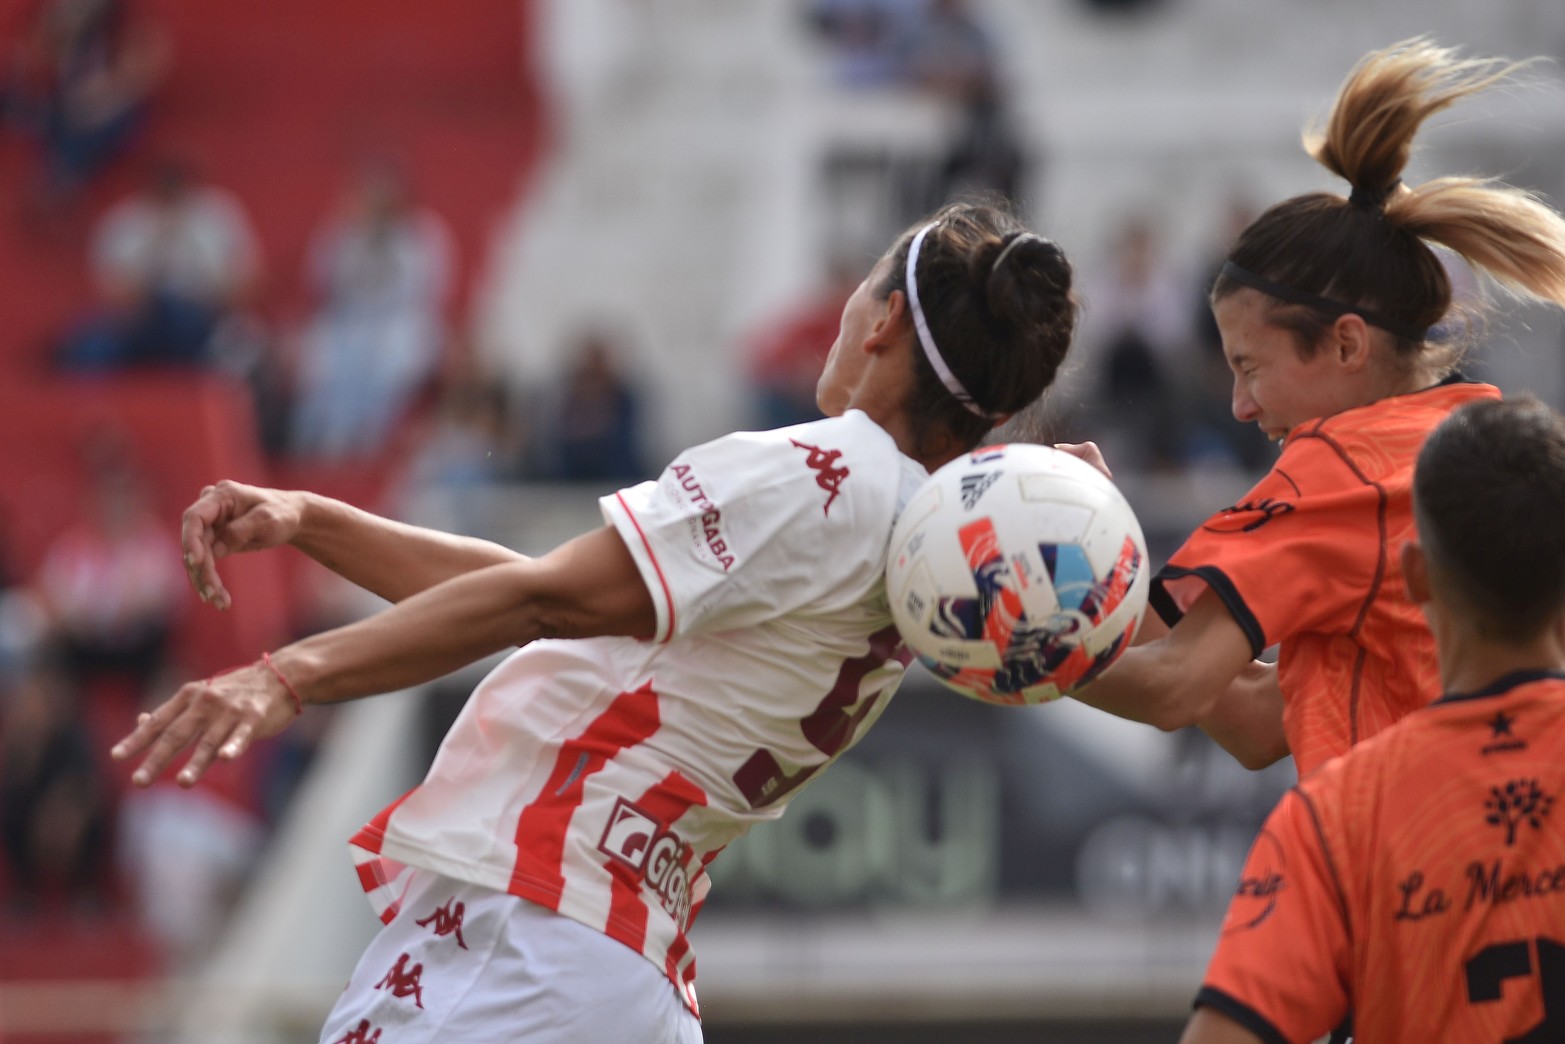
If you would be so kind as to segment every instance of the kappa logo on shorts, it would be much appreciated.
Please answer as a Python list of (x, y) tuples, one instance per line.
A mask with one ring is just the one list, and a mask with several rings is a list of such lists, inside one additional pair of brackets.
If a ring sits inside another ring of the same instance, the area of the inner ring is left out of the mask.
[(823, 509), (823, 514), (829, 514), (829, 508), (840, 493), (842, 483), (850, 473), (848, 467), (836, 467), (836, 461), (842, 457), (842, 451), (834, 449), (826, 450), (814, 445), (806, 444), (794, 439), (789, 439), (796, 447), (810, 451), (805, 461), (806, 466), (818, 472), (816, 480), (818, 485), (829, 493)]
[(421, 927), (432, 927), (433, 934), (437, 937), (443, 937), (454, 933), (458, 946), (463, 949), (467, 949), (462, 933), (465, 905), (453, 897), (426, 917), (414, 922)]
[(332, 1042), (332, 1044), (378, 1044), (382, 1032), (380, 1027), (373, 1027), (373, 1033), (369, 1033), (372, 1027), (369, 1019), (361, 1019), (357, 1026), (342, 1037)]
[(389, 989), (394, 997), (401, 998), (412, 996), (418, 1008), (423, 1009), (422, 998), (421, 979), (424, 967), (422, 963), (411, 963), (411, 955), (405, 952), (400, 955), (395, 964), (375, 987), (376, 990)]
[(656, 894), (661, 905), (684, 927), (690, 910), (690, 874), (688, 868), (693, 859), (693, 850), (661, 822), (624, 798), (619, 798), (606, 826), (598, 847), (601, 852), (635, 872)]

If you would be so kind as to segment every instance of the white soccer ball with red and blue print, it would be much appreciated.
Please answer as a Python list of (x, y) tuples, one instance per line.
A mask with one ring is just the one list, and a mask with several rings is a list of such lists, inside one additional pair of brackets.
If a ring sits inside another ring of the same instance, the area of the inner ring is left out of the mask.
[(888, 562), (886, 591), (901, 638), (939, 680), (961, 694), (992, 704), (1021, 705), (1051, 701), (1081, 688), (1105, 670), (1131, 642), (1147, 603), (1151, 569), (1139, 520), (1116, 486), (1098, 470), (1070, 454), (1041, 445), (1013, 444), (980, 448), (939, 468), (912, 498), (894, 528)]

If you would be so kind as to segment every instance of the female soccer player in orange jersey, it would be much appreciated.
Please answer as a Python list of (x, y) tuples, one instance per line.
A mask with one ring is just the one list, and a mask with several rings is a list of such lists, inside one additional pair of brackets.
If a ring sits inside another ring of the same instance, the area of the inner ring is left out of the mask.
[[(1424, 40), (1414, 40), (1368, 55), (1345, 80), (1323, 135), (1306, 143), (1312, 156), (1351, 185), (1349, 196), (1320, 192), (1293, 197), (1268, 209), (1241, 234), (1212, 290), (1211, 301), (1234, 379), (1233, 413), (1283, 443), (1278, 462), (1241, 502), (1210, 517), (1171, 559), (1154, 585), (1153, 604), (1166, 628), (1149, 612), (1141, 641), (1078, 697), (1111, 713), (1173, 729), (1197, 723), (1247, 765), (1258, 768), (1292, 752), (1301, 776), (1440, 694), (1432, 637), (1408, 595), (1395, 555), (1412, 533), (1410, 485), (1414, 457), (1431, 428), (1464, 402), (1500, 396), (1497, 388), (1467, 381), (1455, 370), (1459, 348), (1430, 332), (1452, 320), (1451, 280), (1432, 246), (1447, 248), (1518, 296), (1565, 304), (1565, 220), (1530, 194), (1492, 181), (1448, 177), (1409, 187), (1400, 178), (1423, 119), (1506, 76), (1515, 66), (1466, 59)], [(1275, 669), (1254, 659), (1272, 644), (1281, 648)], [(1090, 444), (1076, 452), (1102, 463)]]
[(1565, 532), (1556, 521), (1565, 510), (1565, 419), (1533, 400), (1476, 402), (1456, 411), (1430, 435), (1417, 463), (1417, 541), (1402, 550), (1410, 594), (1426, 612), (1439, 649), (1443, 696), (1326, 766), (1286, 794), (1252, 847), (1197, 1000), (1183, 1044), (1243, 1044), (1316, 1040), (1353, 1009), (1355, 1039), (1378, 1043), (1565, 1041), (1565, 820), (1553, 806), (1565, 790)]

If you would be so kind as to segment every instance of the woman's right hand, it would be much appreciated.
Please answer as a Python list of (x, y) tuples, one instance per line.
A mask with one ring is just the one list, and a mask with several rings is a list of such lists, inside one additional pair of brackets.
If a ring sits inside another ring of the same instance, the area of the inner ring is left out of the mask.
[(1112, 480), (1113, 476), (1099, 447), (1094, 442), (1088, 441), (1080, 444), (1058, 443), (1053, 448), (1069, 454), (1088, 463)]
[(301, 527), (305, 501), (302, 493), (251, 486), (226, 480), (204, 488), (198, 498), (183, 514), (181, 537), (184, 564), (192, 585), (202, 600), (222, 610), (231, 607), (232, 599), (216, 569), (217, 560), (230, 555), (280, 546), (293, 540)]

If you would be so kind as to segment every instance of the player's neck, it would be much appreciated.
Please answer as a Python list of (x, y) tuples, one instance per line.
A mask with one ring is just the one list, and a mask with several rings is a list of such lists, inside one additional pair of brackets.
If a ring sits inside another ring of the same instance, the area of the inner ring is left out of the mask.
[(1454, 628), (1439, 637), (1442, 686), (1445, 693), (1467, 693), (1481, 691), (1507, 675), (1527, 671), (1548, 671), (1565, 672), (1565, 629), (1555, 625), (1536, 639), (1521, 643), (1503, 643), (1487, 639), (1467, 628)]

